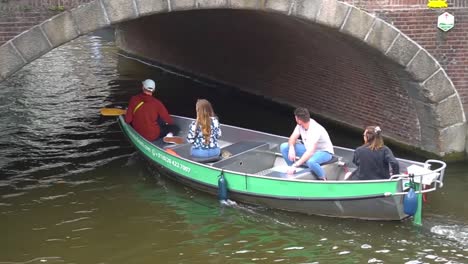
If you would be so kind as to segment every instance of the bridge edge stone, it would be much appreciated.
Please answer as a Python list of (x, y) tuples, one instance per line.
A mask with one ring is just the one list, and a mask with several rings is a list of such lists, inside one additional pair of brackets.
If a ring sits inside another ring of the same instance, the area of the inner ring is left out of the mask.
[(294, 3), (294, 0), (266, 0), (265, 3), (265, 10), (271, 10), (282, 13), (287, 14), (289, 14), (291, 8)]
[(405, 35), (400, 32), (396, 39), (387, 52), (386, 55), (391, 59), (400, 65), (406, 67), (420, 49), (420, 47)]
[(317, 23), (334, 28), (339, 29), (342, 25), (349, 11), (350, 5), (340, 2), (333, 0), (324, 0), (315, 20)]
[(376, 18), (368, 13), (361, 10), (351, 5), (349, 14), (341, 27), (340, 31), (346, 34), (354, 37), (360, 40), (364, 40), (372, 28), (374, 21)]
[(435, 103), (442, 101), (443, 99), (453, 95), (457, 91), (453, 89), (453, 84), (450, 80), (445, 71), (440, 67), (439, 70), (429, 77), (426, 81), (422, 83), (421, 96), (426, 99), (430, 102)]
[(104, 27), (109, 26), (110, 24), (105, 15), (105, 11), (101, 5), (99, 0), (95, 0), (95, 1), (87, 3), (88, 4), (81, 5), (71, 10), (71, 13), (74, 19), (80, 33), (80, 35), (83, 35)]
[(265, 1), (255, 0), (230, 0), (230, 7), (233, 9), (263, 9), (263, 4), (262, 4), (258, 2), (263, 2)]
[(163, 1), (143, 0), (135, 0), (137, 6), (138, 12), (140, 17), (157, 13), (161, 13), (165, 11), (169, 12), (169, 5), (168, 1)]
[(315, 22), (318, 14), (322, 5), (323, 0), (298, 0), (296, 3), (296, 7), (294, 13), (292, 14), (298, 17), (306, 19), (310, 21)]
[(13, 39), (12, 38), (12, 42), (27, 62), (30, 62), (38, 58), (52, 49), (52, 47), (38, 24), (30, 29), (22, 33)]
[(26, 62), (19, 52), (14, 46), (11, 40), (0, 46), (0, 58), (3, 58), (0, 62), (0, 77), (6, 80), (8, 76), (9, 76), (23, 67), (26, 63)]
[(462, 152), (468, 149), (465, 145), (467, 137), (467, 126), (464, 122), (462, 123), (458, 123), (439, 130), (439, 134), (440, 134), (439, 138), (441, 149), (440, 151), (442, 156), (455, 152)]
[(196, 9), (196, 1), (194, 0), (169, 0), (170, 2), (171, 11), (176, 11), (187, 10)]
[(368, 45), (380, 51), (385, 54), (392, 44), (396, 39), (399, 33), (397, 29), (389, 24), (383, 20), (376, 18), (375, 22), (370, 31), (365, 41)]
[(195, 6), (198, 8), (205, 9), (212, 9), (219, 8), (228, 7), (228, 0), (196, 0)]
[(423, 81), (427, 79), (437, 71), (440, 67), (439, 63), (424, 49), (420, 49), (415, 56), (409, 63), (406, 68), (413, 78), (418, 81)]
[(123, 21), (138, 17), (137, 10), (135, 10), (134, 6), (133, 1), (125, 0), (102, 0), (102, 3), (105, 10), (108, 18), (111, 24), (117, 23)]
[(69, 41), (78, 37), (80, 32), (77, 32), (77, 26), (70, 12), (63, 12), (47, 20), (41, 24), (41, 26), (51, 43), (53, 48), (57, 47)]

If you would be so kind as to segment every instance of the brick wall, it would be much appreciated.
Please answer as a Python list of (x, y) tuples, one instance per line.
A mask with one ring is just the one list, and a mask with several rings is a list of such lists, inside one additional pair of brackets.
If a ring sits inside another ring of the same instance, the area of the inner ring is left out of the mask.
[(33, 26), (37, 25), (51, 17), (61, 12), (72, 8), (84, 3), (90, 2), (92, 0), (0, 0), (0, 45), (11, 39), (24, 31), (29, 29)]
[[(307, 107), (314, 113), (360, 128), (370, 124), (382, 124), (387, 136), (412, 145), (420, 145), (421, 140), (415, 106), (409, 102), (409, 96), (403, 85), (410, 83), (408, 74), (384, 56), (358, 41), (337, 31), (315, 24), (307, 23), (278, 14), (252, 11), (205, 10), (181, 12), (148, 17), (123, 23), (118, 27), (117, 44), (126, 51), (184, 70), (195, 75), (213, 79), (276, 101), (293, 105)], [(234, 109), (240, 116), (250, 114), (238, 109)]]
[[(468, 113), (468, 0), (447, 0), (448, 5), (448, 9), (431, 9), (427, 8), (428, 0), (343, 0), (343, 1), (354, 5), (376, 15), (378, 17), (394, 25), (433, 55), (446, 71), (453, 82), (461, 98), (465, 113)], [(443, 32), (437, 28), (437, 17), (444, 12), (448, 12), (455, 16), (455, 26), (447, 32)]]

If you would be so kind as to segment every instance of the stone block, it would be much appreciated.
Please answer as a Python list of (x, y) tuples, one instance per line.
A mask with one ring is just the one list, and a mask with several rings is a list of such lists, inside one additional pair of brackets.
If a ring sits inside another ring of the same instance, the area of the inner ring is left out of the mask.
[(460, 149), (460, 147), (454, 147), (452, 143), (449, 143), (449, 135), (457, 136), (457, 145), (461, 140), (462, 136), (458, 134), (460, 130), (459, 126), (465, 122), (460, 102), (458, 96), (452, 96), (439, 104), (430, 104), (416, 100), (412, 100), (417, 112), (420, 126), (421, 140), (421, 148), (427, 151), (441, 155), (445, 155), (449, 149)]
[(460, 98), (459, 98), (458, 94), (455, 94), (442, 101), (434, 107), (434, 113), (438, 120), (440, 119), (439, 127), (447, 127), (459, 123), (465, 122), (463, 110)]
[(78, 27), (80, 35), (83, 35), (96, 30), (110, 25), (110, 22), (106, 14), (99, 1), (94, 1), (87, 4), (82, 5), (76, 8), (71, 10), (72, 15)]
[(343, 23), (345, 19), (349, 9), (351, 6), (347, 4), (333, 0), (324, 0), (318, 14), (316, 18), (316, 22), (320, 24), (334, 28), (340, 28)]
[(466, 142), (465, 149), (465, 153), (468, 157), (468, 126), (467, 124), (466, 137)]
[(229, 6), (227, 0), (197, 0), (196, 4), (197, 8), (221, 8)]
[(439, 69), (439, 71), (428, 79), (427, 81), (423, 83), (421, 92), (419, 95), (421, 99), (432, 103), (440, 102), (442, 100), (454, 94), (456, 90), (446, 73), (443, 69)]
[(39, 26), (35, 26), (30, 29), (22, 33), (12, 40), (13, 45), (15, 46), (22, 55), (24, 59), (28, 62), (30, 62), (48, 52), (52, 47), (44, 34)]
[(5, 79), (25, 65), (26, 63), (17, 52), (12, 45), (11, 40), (0, 47), (0, 74), (1, 78)]
[(315, 21), (318, 13), (322, 4), (323, 0), (299, 0), (296, 2), (296, 6), (293, 13), (297, 16), (311, 21)]
[(54, 48), (59, 46), (79, 36), (76, 26), (72, 18), (71, 13), (67, 12), (63, 12), (42, 23), (41, 26), (43, 30), (47, 36), (53, 47)]
[(132, 0), (102, 0), (103, 5), (107, 14), (108, 18), (112, 24), (127, 20), (134, 18), (138, 16), (136, 3)]
[(170, 10), (173, 11), (186, 10), (195, 9), (196, 7), (196, 1), (194, 0), (171, 0), (170, 3)]
[(455, 94), (438, 103), (428, 103), (420, 101), (414, 100), (414, 104), (416, 109), (421, 126), (422, 131), (423, 130), (423, 126), (427, 128), (430, 127), (438, 129), (446, 128), (446, 127), (465, 122), (464, 118), (463, 109), (462, 110), (460, 99), (457, 94)]
[(398, 36), (399, 32), (396, 28), (384, 21), (378, 18), (377, 18), (370, 32), (365, 40), (371, 47), (375, 48), (385, 54), (397, 36)]
[(466, 123), (459, 123), (440, 130), (440, 145), (441, 149), (440, 150), (442, 155), (455, 152), (462, 152), (466, 149), (466, 145), (467, 129)]
[(369, 32), (374, 21), (375, 17), (364, 11), (350, 6), (351, 10), (345, 22), (341, 29), (341, 32), (345, 33), (352, 36), (360, 40), (364, 40), (364, 39)]
[(415, 42), (411, 40), (406, 36), (402, 34), (399, 34), (396, 40), (389, 50), (386, 55), (400, 65), (406, 67), (411, 60), (420, 49), (420, 48)]
[(145, 0), (135, 0), (137, 6), (138, 12), (141, 16), (149, 15), (155, 13), (167, 12), (169, 9), (167, 1), (163, 1)]
[(425, 50), (422, 48), (410, 62), (407, 67), (407, 70), (416, 81), (424, 81), (437, 71), (440, 67), (436, 60)]
[(273, 10), (279, 12), (289, 14), (289, 11), (293, 2), (292, 0), (266, 0), (265, 3), (265, 9), (269, 10)]
[(258, 0), (230, 0), (230, 4), (231, 8), (236, 9), (258, 9), (263, 8), (263, 4), (261, 7)]

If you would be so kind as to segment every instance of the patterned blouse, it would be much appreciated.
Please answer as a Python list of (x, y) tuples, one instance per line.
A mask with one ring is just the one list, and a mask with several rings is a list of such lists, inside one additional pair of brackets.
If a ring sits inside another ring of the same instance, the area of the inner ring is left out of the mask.
[(205, 140), (202, 133), (201, 128), (201, 127), (196, 125), (196, 121), (192, 122), (189, 127), (189, 131), (187, 136), (187, 140), (188, 142), (193, 144), (193, 148), (210, 149), (217, 148), (219, 147), (218, 143), (218, 139), (221, 135), (221, 130), (219, 126), (219, 122), (217, 118), (215, 117), (211, 117), (211, 132), (209, 144), (205, 144)]

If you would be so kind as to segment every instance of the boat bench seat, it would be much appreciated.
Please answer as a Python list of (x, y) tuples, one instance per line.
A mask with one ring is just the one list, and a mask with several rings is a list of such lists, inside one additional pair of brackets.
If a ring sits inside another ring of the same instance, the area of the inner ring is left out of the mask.
[(276, 158), (276, 156), (274, 152), (270, 150), (270, 144), (265, 142), (249, 141), (240, 141), (222, 148), (221, 151), (223, 159), (212, 164), (213, 167), (244, 173), (254, 173), (272, 167)]
[(182, 157), (196, 162), (205, 163), (209, 163), (218, 161), (222, 159), (222, 157), (220, 156), (204, 158), (200, 158), (192, 156), (191, 154), (191, 150), (192, 144), (188, 143), (183, 144), (177, 145), (171, 148), (166, 149), (170, 149), (174, 152), (180, 157)]
[[(297, 169), (295, 174), (291, 175), (285, 174), (289, 166), (277, 166), (258, 173), (260, 175), (273, 177), (293, 179), (310, 180), (317, 180), (318, 178), (310, 170), (306, 165), (301, 166)], [(340, 163), (340, 158), (334, 155), (332, 159), (329, 161), (321, 164), (322, 169), (323, 169), (328, 180), (343, 180), (345, 172), (343, 168), (344, 164)]]
[[(229, 164), (231, 164), (236, 157), (250, 151), (263, 150), (262, 153), (268, 150), (269, 144), (264, 142), (248, 141), (240, 141), (222, 148), (221, 149), (221, 156), (216, 157), (204, 158), (199, 158), (191, 156), (191, 150), (192, 144), (189, 143), (177, 145), (171, 148), (178, 156), (197, 162), (204, 163), (213, 163), (212, 166), (220, 168), (223, 168)], [(247, 155), (248, 157), (252, 152)], [(270, 156), (275, 154), (271, 154)]]

